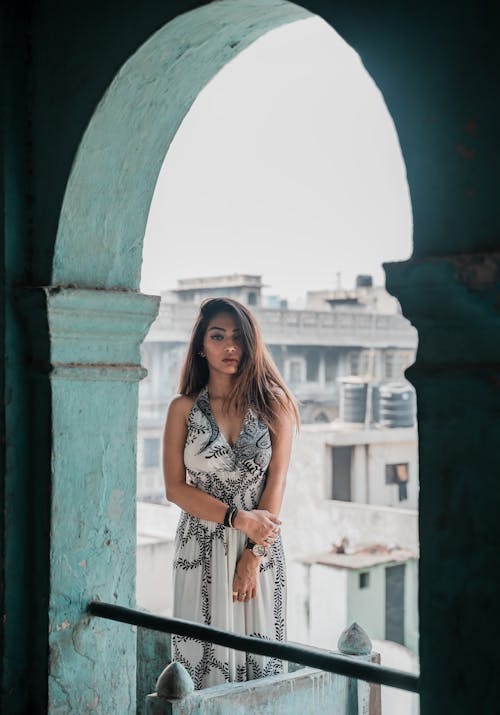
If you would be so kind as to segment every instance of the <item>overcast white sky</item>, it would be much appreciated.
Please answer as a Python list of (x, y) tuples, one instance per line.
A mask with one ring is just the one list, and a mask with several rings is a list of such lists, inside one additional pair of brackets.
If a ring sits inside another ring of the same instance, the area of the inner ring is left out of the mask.
[(200, 94), (180, 128), (166, 156), (152, 202), (145, 238), (141, 290), (149, 294), (175, 287), (177, 278), (242, 272), (262, 275), (269, 292), (294, 300), (308, 289), (335, 288), (339, 271), (343, 287), (350, 288), (357, 273), (372, 273), (379, 285), (384, 281), (381, 261), (407, 259), (411, 253), (412, 217), (404, 166), (395, 129), (380, 92), (365, 71), (357, 54), (323, 21), (315, 17), (288, 25), (265, 35), (226, 66)]

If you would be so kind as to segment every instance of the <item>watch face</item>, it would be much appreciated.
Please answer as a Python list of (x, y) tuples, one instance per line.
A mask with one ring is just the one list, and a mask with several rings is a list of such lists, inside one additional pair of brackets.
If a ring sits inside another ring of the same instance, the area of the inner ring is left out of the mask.
[(255, 544), (252, 549), (253, 553), (257, 556), (264, 556), (266, 552), (266, 551), (265, 547), (261, 545)]

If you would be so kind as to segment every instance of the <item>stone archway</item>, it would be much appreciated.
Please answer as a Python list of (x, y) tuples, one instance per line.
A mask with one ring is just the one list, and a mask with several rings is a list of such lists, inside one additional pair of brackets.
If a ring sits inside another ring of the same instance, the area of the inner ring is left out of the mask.
[[(81, 693), (69, 693), (64, 674), (67, 661), (76, 661), (85, 679), (92, 680), (90, 653), (96, 652), (95, 632), (81, 612), (86, 600), (97, 597), (124, 605), (134, 605), (135, 542), (135, 429), (138, 381), (144, 375), (137, 350), (157, 310), (158, 298), (138, 294), (143, 240), (149, 207), (163, 159), (182, 120), (201, 89), (235, 55), (268, 30), (310, 15), (306, 9), (285, 1), (220, 0), (174, 18), (147, 40), (122, 66), (99, 103), (78, 146), (62, 203), (53, 261), (52, 284), (59, 287), (46, 292), (51, 339), (53, 433), (56, 437), (53, 453), (51, 540), (50, 647), (57, 656), (50, 662), (49, 701), (52, 711), (64, 707), (81, 711), (87, 706)], [(101, 658), (109, 664), (118, 637), (124, 641), (122, 656), (106, 674), (107, 684), (96, 682), (94, 691), (109, 693), (114, 711), (124, 709), (126, 698), (134, 698), (132, 678), (124, 682), (124, 671), (133, 672), (135, 665), (134, 633), (128, 628), (110, 622), (99, 626)], [(87, 512), (80, 504), (93, 505), (91, 519)], [(60, 519), (71, 514), (73, 527)], [(66, 479), (69, 464), (74, 478)]]
[[(93, 621), (83, 614), (87, 601), (95, 598), (135, 607), (135, 452), (138, 380), (146, 373), (140, 366), (139, 346), (158, 309), (159, 298), (137, 293), (140, 276), (142, 244), (150, 203), (165, 154), (180, 123), (201, 89), (233, 56), (270, 29), (307, 16), (307, 11), (290, 3), (223, 0), (175, 18), (147, 40), (121, 68), (98, 105), (79, 146), (66, 187), (54, 252), (52, 282), (55, 287), (44, 291), (51, 337), (51, 369), (53, 444), (51, 518), (51, 552), (49, 700), (49, 711), (82, 711), (98, 700), (107, 712), (125, 711), (135, 696), (135, 633), (128, 626)], [(67, 674), (69, 662), (76, 664), (82, 680), (93, 683), (90, 693), (71, 689)], [(106, 668), (94, 668), (96, 651)], [(119, 660), (114, 656), (117, 642), (121, 642)]]

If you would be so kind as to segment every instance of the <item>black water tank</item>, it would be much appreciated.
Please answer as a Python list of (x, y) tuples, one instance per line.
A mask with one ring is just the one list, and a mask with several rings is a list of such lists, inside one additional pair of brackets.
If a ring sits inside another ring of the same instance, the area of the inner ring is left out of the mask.
[(360, 378), (352, 377), (348, 377), (341, 380), (339, 415), (341, 421), (351, 423), (364, 423), (365, 419), (367, 392), (367, 383)]
[(379, 404), (380, 424), (385, 427), (391, 428), (412, 427), (415, 425), (416, 417), (416, 404), (415, 391), (412, 385), (408, 383), (387, 383), (379, 387)]
[(356, 277), (356, 281), (355, 282), (356, 288), (365, 287), (372, 287), (373, 285), (373, 278), (371, 275), (365, 274), (361, 274)]

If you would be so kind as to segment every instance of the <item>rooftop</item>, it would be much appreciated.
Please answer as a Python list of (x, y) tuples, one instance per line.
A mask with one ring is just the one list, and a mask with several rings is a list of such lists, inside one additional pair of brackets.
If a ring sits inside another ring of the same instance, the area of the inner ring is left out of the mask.
[(217, 276), (199, 277), (180, 279), (177, 280), (177, 287), (173, 292), (179, 292), (188, 290), (205, 289), (212, 289), (228, 287), (250, 287), (259, 288), (263, 287), (262, 282), (262, 278), (260, 275), (240, 274), (235, 273), (227, 275)]
[(371, 567), (384, 563), (399, 563), (418, 558), (418, 552), (412, 550), (389, 546), (381, 544), (363, 545), (353, 548), (348, 547), (344, 541), (339, 545), (333, 545), (332, 551), (316, 554), (312, 554), (301, 559), (301, 563), (313, 564), (317, 564), (339, 568), (357, 570)]

